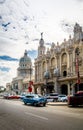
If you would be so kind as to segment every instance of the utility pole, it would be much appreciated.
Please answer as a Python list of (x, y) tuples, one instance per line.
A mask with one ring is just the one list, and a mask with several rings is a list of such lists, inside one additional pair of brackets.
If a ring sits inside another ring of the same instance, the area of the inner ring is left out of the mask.
[(32, 90), (32, 86), (31, 86), (33, 83), (31, 80), (32, 69), (30, 64), (30, 68), (28, 69), (30, 69), (30, 73), (28, 74), (30, 74), (30, 78), (29, 85), (28, 89), (31, 94)]

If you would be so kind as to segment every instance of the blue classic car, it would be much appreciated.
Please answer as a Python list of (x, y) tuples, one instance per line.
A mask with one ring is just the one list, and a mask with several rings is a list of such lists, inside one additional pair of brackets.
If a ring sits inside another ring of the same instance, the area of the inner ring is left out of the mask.
[(46, 106), (47, 100), (46, 98), (37, 94), (28, 94), (22, 99), (25, 105), (28, 104), (30, 104), (36, 106)]

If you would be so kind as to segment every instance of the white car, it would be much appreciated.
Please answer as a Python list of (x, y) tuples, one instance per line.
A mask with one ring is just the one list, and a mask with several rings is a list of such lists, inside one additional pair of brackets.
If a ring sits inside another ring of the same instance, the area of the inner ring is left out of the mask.
[(67, 102), (68, 99), (67, 96), (62, 94), (63, 95), (58, 95), (58, 101), (61, 102)]
[(58, 93), (48, 93), (50, 94), (46, 94), (45, 97), (47, 98), (47, 102), (56, 102), (58, 99)]

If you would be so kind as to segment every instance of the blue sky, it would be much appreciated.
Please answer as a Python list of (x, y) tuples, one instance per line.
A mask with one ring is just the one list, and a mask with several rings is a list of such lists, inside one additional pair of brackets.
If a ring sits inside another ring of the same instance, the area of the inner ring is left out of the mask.
[(66, 37), (67, 40), (70, 34), (73, 36), (73, 29), (74, 25), (76, 22), (80, 24), (83, 28), (83, 0), (0, 0), (0, 86), (2, 85), (6, 86), (6, 83), (11, 82), (13, 78), (17, 76), (17, 70), (16, 70), (18, 66), (20, 57), (24, 55), (25, 48), (28, 52), (28, 54), (32, 59), (33, 64), (34, 62), (34, 58), (38, 57), (37, 56), (37, 49), (39, 44), (40, 34), (42, 32), (43, 32), (43, 36), (45, 43), (46, 47), (50, 47), (50, 45), (53, 41), (56, 45), (57, 42), (61, 43)]

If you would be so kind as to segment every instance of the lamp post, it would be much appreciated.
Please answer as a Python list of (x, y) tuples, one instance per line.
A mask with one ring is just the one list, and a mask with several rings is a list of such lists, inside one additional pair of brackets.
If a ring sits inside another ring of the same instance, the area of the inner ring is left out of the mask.
[(76, 66), (77, 78), (77, 91), (79, 91), (80, 78), (79, 67), (79, 52), (80, 54), (78, 46), (75, 51), (76, 57)]
[(30, 66), (30, 82), (31, 80), (31, 76), (32, 72), (31, 65)]
[(31, 81), (31, 77), (32, 71), (31, 64), (30, 66), (30, 78), (29, 85), (28, 89), (30, 93), (32, 92), (32, 88), (33, 82)]

